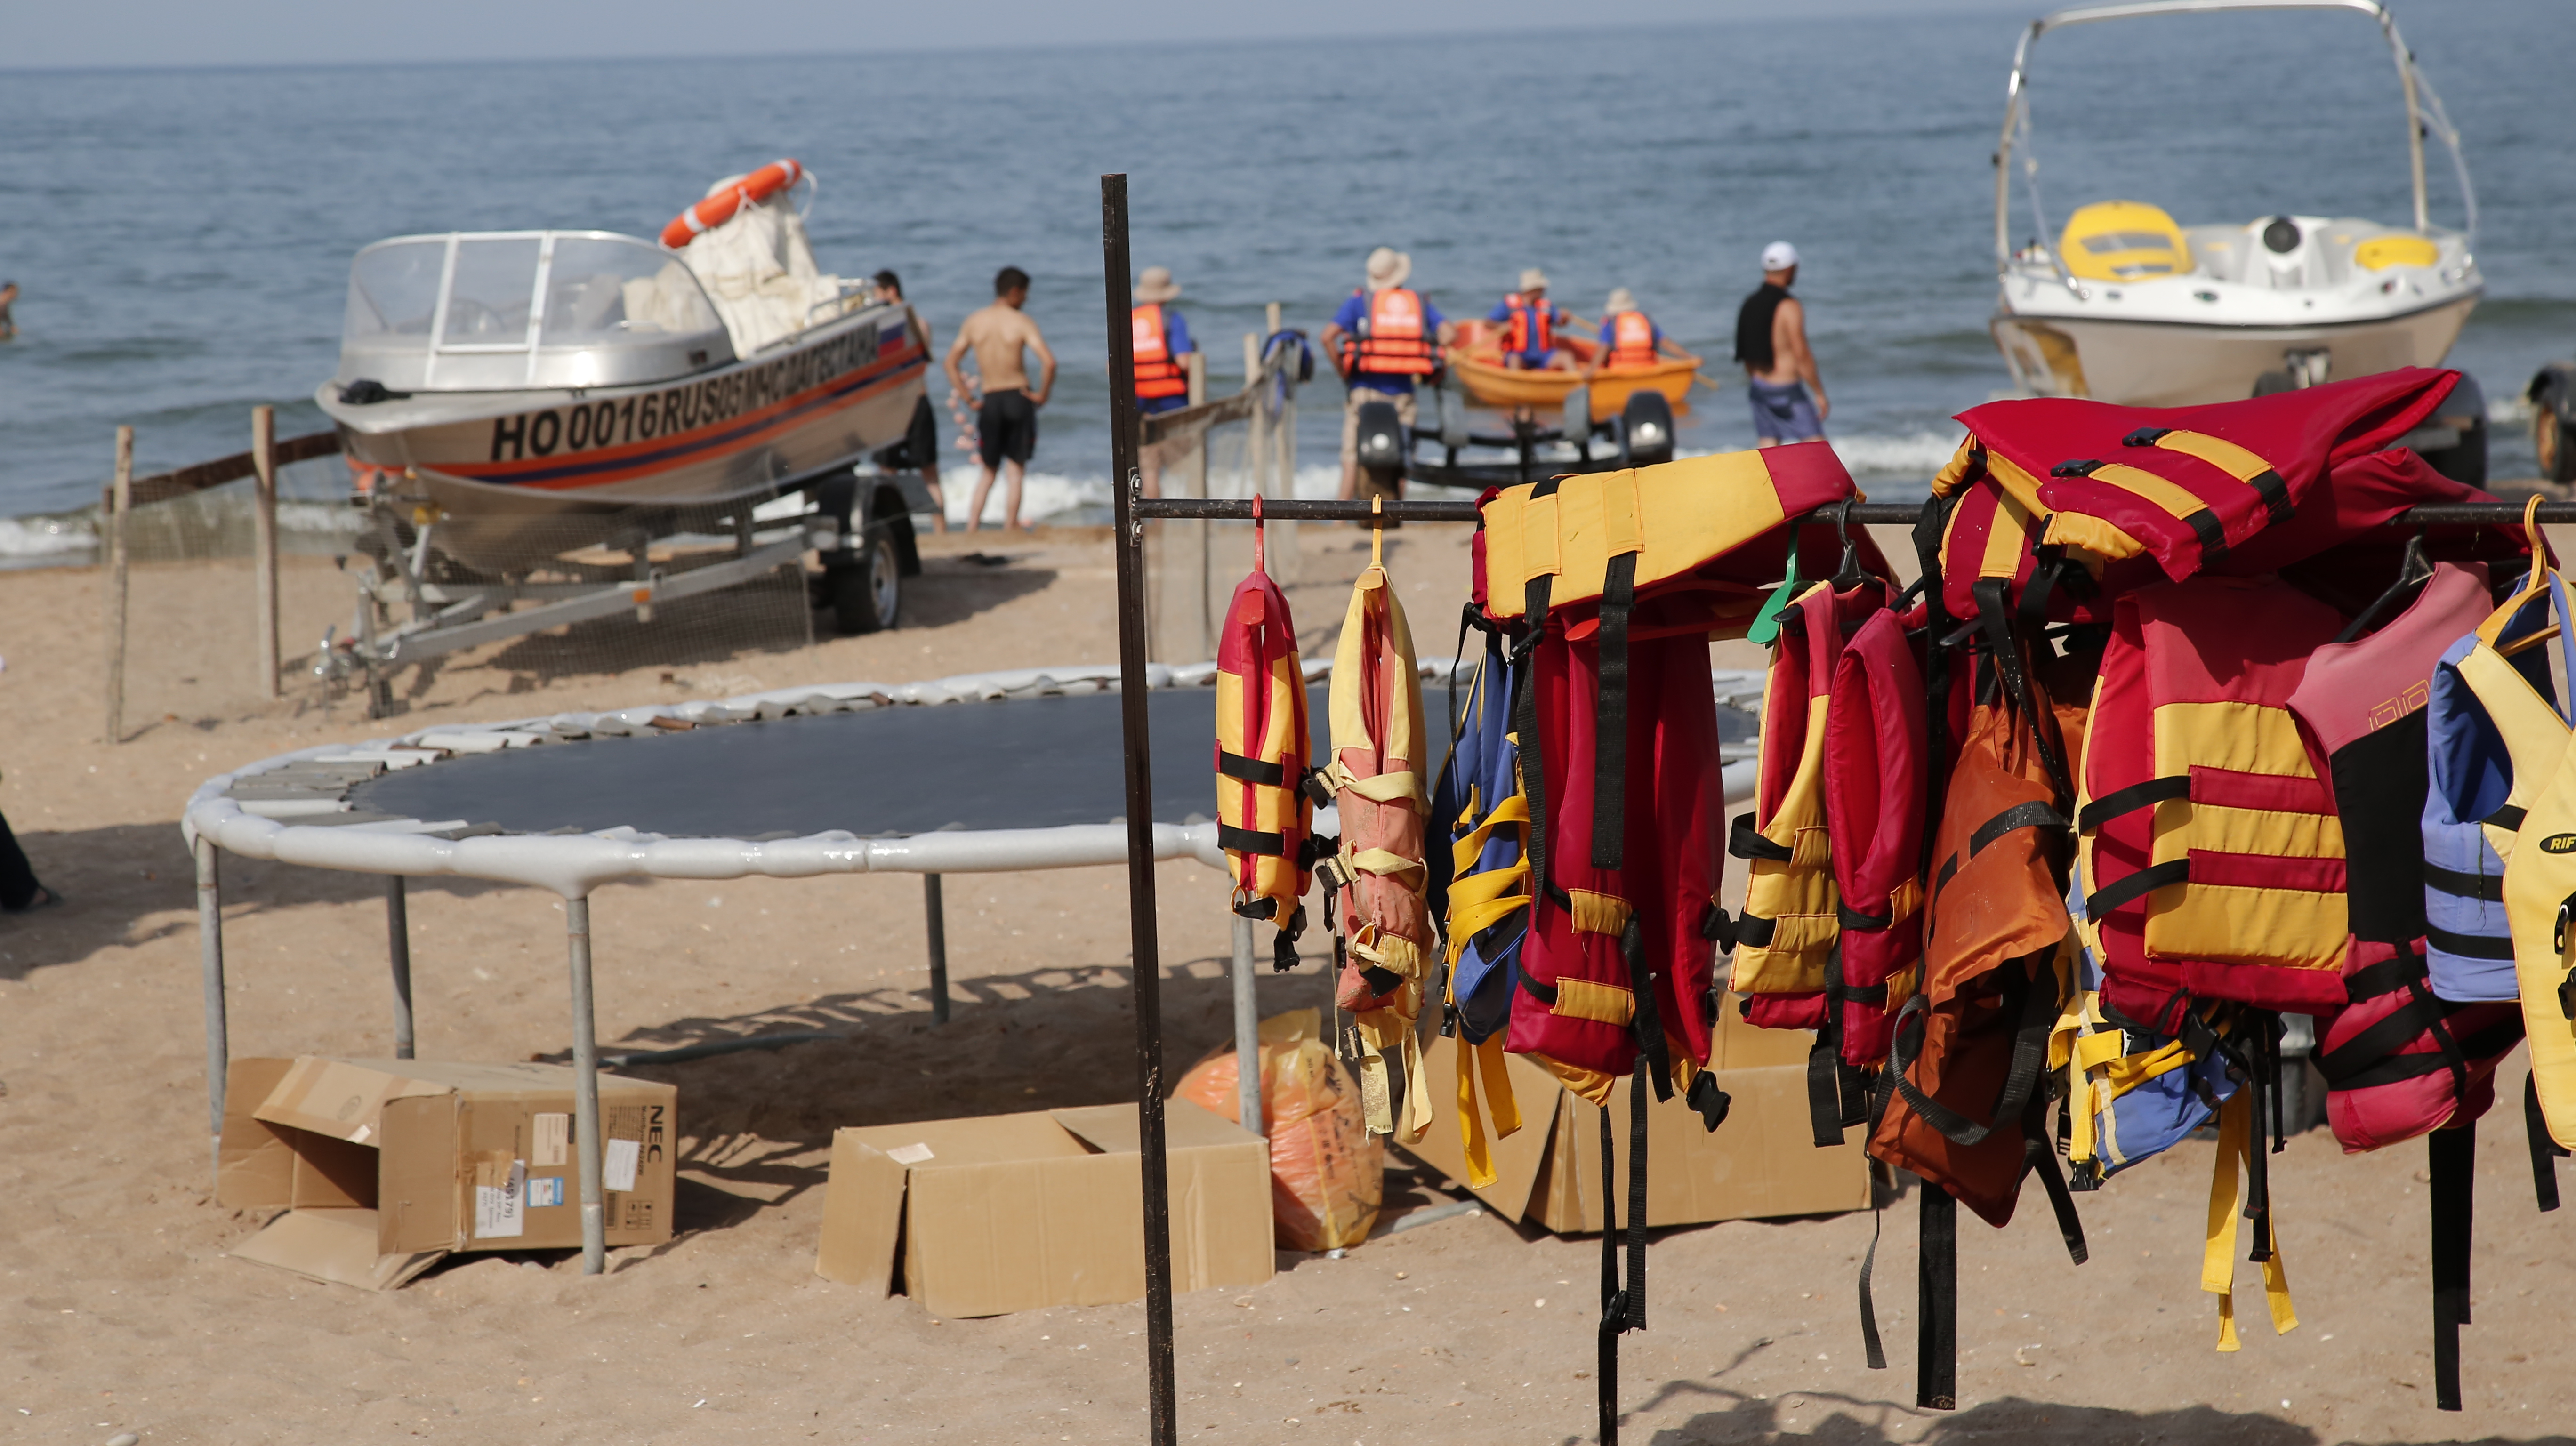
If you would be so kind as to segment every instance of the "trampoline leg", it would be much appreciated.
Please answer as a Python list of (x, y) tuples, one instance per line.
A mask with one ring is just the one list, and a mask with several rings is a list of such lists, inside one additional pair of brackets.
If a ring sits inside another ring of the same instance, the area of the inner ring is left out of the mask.
[(201, 833), (194, 842), (202, 968), (210, 1118), (210, 1165), (219, 1175), (221, 1135), (225, 1110), (228, 1061), (227, 1008), (220, 906), (218, 851), (212, 841)]
[(924, 886), (925, 918), (933, 1024), (943, 1025), (949, 1022), (951, 1010), (944, 922), (944, 902), (942, 876), (927, 872), (923, 877)]
[(592, 993), (592, 958), (588, 899), (584, 897), (565, 900), (573, 1034), (573, 1062), (575, 1073), (575, 1131), (584, 1275), (603, 1274), (605, 1266), (605, 1230), (603, 1196), (603, 1149), (598, 1090), (598, 1061)]
[(1238, 1062), (1238, 1121), (1256, 1134), (1264, 1133), (1258, 1048), (1258, 1003), (1256, 994), (1253, 921), (1238, 915), (1233, 918), (1233, 954), (1232, 969), (1234, 1028)]
[(415, 1035), (410, 952), (408, 938), (406, 880), (402, 875), (388, 875), (386, 895), (390, 966), (394, 1008), (394, 1052), (397, 1059), (415, 1058)]

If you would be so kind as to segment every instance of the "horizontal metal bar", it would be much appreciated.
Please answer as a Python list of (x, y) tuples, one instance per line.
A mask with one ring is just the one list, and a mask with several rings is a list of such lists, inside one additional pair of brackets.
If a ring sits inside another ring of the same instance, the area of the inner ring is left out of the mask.
[[(2522, 505), (2511, 503), (2446, 503), (2418, 505), (2383, 524), (2389, 527), (2452, 525), (2488, 526), (2518, 524), (2522, 519)], [(1252, 501), (1244, 498), (1214, 499), (1136, 499), (1132, 509), (1139, 519), (1252, 521)], [(1264, 516), (1276, 520), (1366, 521), (1373, 515), (1369, 502), (1264, 499)], [(1391, 520), (1407, 522), (1472, 522), (1478, 518), (1476, 504), (1465, 502), (1399, 502), (1386, 504), (1384, 515)], [(1922, 516), (1920, 503), (1854, 503), (1847, 518), (1853, 524), (1912, 525)], [(2576, 502), (2543, 502), (2537, 519), (2544, 524), (2576, 524)], [(1832, 525), (1842, 513), (1838, 506), (1814, 510), (1801, 520), (1804, 525)]]
[(487, 615), (478, 621), (400, 631), (379, 641), (377, 656), (382, 663), (408, 663), (561, 625), (610, 616), (637, 607), (636, 590), (648, 590), (652, 603), (665, 603), (738, 584), (798, 560), (805, 549), (801, 537), (774, 543), (726, 562), (675, 573), (657, 573), (650, 579), (599, 585), (578, 596), (532, 609)]

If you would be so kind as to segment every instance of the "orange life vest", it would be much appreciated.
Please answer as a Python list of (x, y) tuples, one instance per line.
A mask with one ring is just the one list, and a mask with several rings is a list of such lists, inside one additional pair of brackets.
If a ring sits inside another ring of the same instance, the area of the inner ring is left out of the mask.
[(1408, 288), (1388, 287), (1369, 296), (1366, 314), (1360, 319), (1359, 335), (1344, 344), (1345, 372), (1390, 375), (1429, 375), (1437, 369), (1437, 348), (1426, 327), (1423, 305), (1419, 295)]
[(1543, 301), (1536, 306), (1531, 305), (1524, 294), (1516, 292), (1507, 295), (1505, 304), (1509, 308), (1502, 350), (1508, 355), (1541, 355), (1556, 349), (1555, 326), (1559, 312), (1553, 304)]
[(1612, 317), (1613, 331), (1611, 347), (1605, 364), (1611, 367), (1649, 367), (1659, 361), (1654, 324), (1649, 316), (1641, 311), (1631, 310), (1617, 313)]
[(1131, 318), (1135, 395), (1140, 399), (1183, 397), (1188, 393), (1188, 374), (1178, 355), (1170, 351), (1162, 305), (1156, 302), (1134, 306)]

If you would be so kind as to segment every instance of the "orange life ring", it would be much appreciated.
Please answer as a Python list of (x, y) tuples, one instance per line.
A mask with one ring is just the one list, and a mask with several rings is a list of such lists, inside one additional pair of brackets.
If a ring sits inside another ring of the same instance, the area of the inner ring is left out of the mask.
[(663, 228), (660, 238), (662, 245), (673, 250), (685, 246), (697, 235), (730, 219), (744, 202), (759, 202), (799, 182), (804, 173), (796, 159), (783, 159), (753, 172), (737, 185), (707, 197), (681, 213)]

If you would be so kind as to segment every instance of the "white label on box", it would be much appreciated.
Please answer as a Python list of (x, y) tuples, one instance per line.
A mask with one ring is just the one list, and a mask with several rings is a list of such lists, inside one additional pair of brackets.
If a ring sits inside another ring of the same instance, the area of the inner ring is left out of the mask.
[(349, 1138), (351, 1143), (358, 1144), (365, 1144), (372, 1136), (372, 1126), (361, 1125)]
[(897, 1162), (908, 1166), (922, 1163), (934, 1159), (934, 1151), (924, 1142), (895, 1148), (886, 1152), (889, 1158)]
[[(475, 1237), (479, 1239), (515, 1238), (524, 1235), (525, 1162), (513, 1161), (502, 1184), (477, 1183), (475, 1189)], [(488, 1167), (479, 1174), (494, 1173)]]
[(638, 1140), (612, 1139), (605, 1142), (603, 1165), (603, 1186), (607, 1191), (628, 1192), (635, 1190), (642, 1146)]
[(564, 1188), (565, 1180), (560, 1177), (529, 1178), (526, 1183), (526, 1204), (529, 1209), (562, 1206), (565, 1201)]
[(570, 1115), (562, 1113), (538, 1113), (533, 1116), (533, 1135), (530, 1164), (538, 1168), (562, 1166), (568, 1163), (568, 1147), (570, 1132)]

